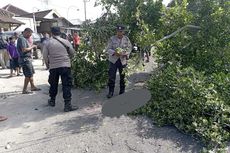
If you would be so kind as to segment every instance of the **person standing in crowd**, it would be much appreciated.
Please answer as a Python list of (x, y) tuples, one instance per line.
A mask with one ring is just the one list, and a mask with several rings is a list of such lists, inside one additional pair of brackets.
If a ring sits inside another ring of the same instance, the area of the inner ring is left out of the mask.
[(17, 47), (17, 42), (19, 37), (19, 33), (18, 32), (14, 32), (14, 35), (13, 35), (15, 39), (15, 44)]
[(108, 83), (109, 89), (109, 94), (108, 92), (107, 98), (111, 98), (113, 96), (114, 92), (116, 76), (117, 69), (119, 70), (120, 78), (120, 89), (119, 94), (123, 94), (125, 91), (125, 75), (123, 71), (123, 68), (125, 68), (127, 64), (127, 60), (129, 57), (130, 52), (131, 54), (132, 47), (131, 43), (128, 37), (124, 35), (124, 33), (125, 27), (121, 25), (118, 25), (116, 29), (117, 30), (117, 34), (114, 36), (113, 36), (110, 38), (106, 49), (109, 55), (109, 79)]
[(71, 93), (72, 82), (71, 67), (71, 63), (70, 59), (74, 54), (74, 50), (70, 42), (67, 40), (60, 37), (61, 33), (60, 28), (58, 27), (52, 27), (51, 30), (52, 36), (48, 42), (45, 45), (43, 49), (43, 57), (45, 61), (46, 66), (49, 67), (49, 72), (50, 72), (48, 81), (50, 85), (49, 94), (50, 98), (48, 101), (48, 105), (54, 107), (55, 105), (55, 101), (58, 90), (59, 77), (61, 77), (62, 83), (62, 87), (64, 102), (65, 103), (64, 110), (66, 112), (73, 111), (77, 109), (79, 109), (78, 108), (71, 105), (72, 94)]
[[(151, 46), (145, 46), (144, 48), (143, 46), (142, 55), (142, 59), (144, 62), (148, 63), (149, 61), (149, 57), (151, 54)], [(146, 57), (146, 61), (145, 62), (145, 57)]]
[(68, 40), (73, 46), (73, 38), (71, 34), (68, 34)]
[(32, 46), (33, 44), (33, 36), (32, 35), (28, 38), (27, 39), (29, 46)]
[(80, 43), (80, 38), (78, 34), (78, 33), (75, 32), (73, 35), (73, 43), (75, 51), (79, 51), (78, 50)]
[[(27, 37), (27, 41), (29, 45), (30, 46), (34, 45), (33, 40), (33, 36), (31, 35), (28, 39)], [(33, 60), (33, 56), (34, 50), (38, 49), (36, 48), (38, 47), (32, 49), (31, 59), (32, 58)]]
[(9, 55), (10, 63), (10, 77), (14, 76), (13, 75), (13, 71), (15, 70), (18, 77), (20, 75), (19, 72), (19, 68), (18, 59), (19, 55), (17, 49), (15, 45), (15, 37), (10, 37), (9, 40), (10, 41), (8, 45), (7, 46), (7, 50)]
[(68, 37), (65, 33), (61, 32), (60, 37), (64, 39), (68, 40)]
[[(43, 54), (43, 48), (45, 44), (49, 41), (50, 35), (48, 33), (44, 33), (43, 36), (42, 40), (41, 38), (42, 49), (41, 47), (41, 51)], [(45, 64), (44, 58), (42, 56), (42, 66), (46, 65)]]
[[(23, 35), (22, 36), (18, 38), (17, 47), (18, 52), (19, 52), (22, 63), (21, 62), (22, 66), (24, 76), (25, 76), (23, 89), (22, 94), (27, 94), (32, 93), (32, 91), (38, 91), (42, 89), (38, 88), (34, 85), (33, 74), (35, 73), (34, 68), (32, 62), (32, 50), (37, 48), (37, 46), (36, 45), (32, 45), (30, 46), (27, 40), (31, 37), (33, 31), (29, 28), (27, 28), (23, 31)], [(31, 88), (31, 92), (30, 93), (27, 89), (27, 87), (30, 82)]]
[(2, 69), (6, 69), (7, 67), (8, 58), (7, 60), (8, 55), (6, 54), (8, 54), (6, 49), (7, 47), (7, 41), (5, 40), (4, 39), (1, 35), (0, 37), (0, 63), (2, 67)]
[[(17, 42), (19, 37), (19, 33), (18, 32), (14, 32), (14, 37), (15, 37), (15, 45), (17, 50)], [(21, 69), (23, 68), (21, 67), (21, 60), (20, 60), (20, 56), (18, 57), (18, 63), (19, 63), (19, 73), (22, 73), (22, 70)], [(18, 53), (18, 54), (20, 54)], [(18, 51), (17, 51), (18, 52)]]

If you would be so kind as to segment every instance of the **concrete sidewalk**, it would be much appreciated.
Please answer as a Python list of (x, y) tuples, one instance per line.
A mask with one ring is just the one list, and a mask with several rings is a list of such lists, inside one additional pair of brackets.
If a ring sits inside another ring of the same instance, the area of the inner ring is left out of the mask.
[(101, 113), (101, 107), (106, 98), (107, 88), (100, 93), (92, 91), (77, 89), (72, 90), (73, 98), (73, 105), (79, 105), (80, 109), (76, 111), (67, 113), (63, 113), (63, 103), (61, 87), (57, 97), (57, 106), (53, 108), (47, 106), (48, 92), (49, 87), (47, 82), (48, 76), (48, 72), (41, 64), (41, 60), (34, 60), (34, 64), (36, 73), (34, 77), (35, 83), (41, 90), (29, 95), (21, 95), (24, 77), (22, 76), (18, 77), (6, 78), (9, 74), (9, 70), (0, 70), (0, 115), (7, 116), (8, 120), (0, 122), (0, 153), (6, 152), (19, 153), (82, 153), (86, 152), (93, 153), (177, 153), (197, 153), (201, 148), (201, 144), (190, 136), (182, 134), (173, 127), (158, 127), (153, 124), (152, 121), (145, 117), (134, 117), (122, 116), (118, 118), (114, 118), (104, 117)]

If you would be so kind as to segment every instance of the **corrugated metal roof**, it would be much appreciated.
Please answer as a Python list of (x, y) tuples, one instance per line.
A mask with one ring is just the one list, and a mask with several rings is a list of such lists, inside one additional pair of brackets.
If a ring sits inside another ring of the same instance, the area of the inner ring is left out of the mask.
[(27, 14), (30, 12), (27, 12), (17, 7), (10, 4), (9, 4), (5, 6), (4, 5), (3, 9), (8, 11), (16, 15), (20, 15)]
[[(48, 10), (44, 11), (34, 12), (35, 16), (35, 18), (43, 18), (51, 12), (53, 10)], [(17, 17), (22, 17), (33, 18), (33, 13), (27, 13), (29, 14), (24, 14)]]
[(15, 24), (24, 24), (24, 23), (12, 18), (1, 16), (0, 17), (0, 23), (4, 23)]
[(2, 16), (13, 17), (14, 15), (14, 14), (5, 10), (0, 8), (0, 16)]
[(3, 9), (0, 9), (0, 23), (15, 24), (24, 24), (24, 23), (12, 18), (13, 14)]

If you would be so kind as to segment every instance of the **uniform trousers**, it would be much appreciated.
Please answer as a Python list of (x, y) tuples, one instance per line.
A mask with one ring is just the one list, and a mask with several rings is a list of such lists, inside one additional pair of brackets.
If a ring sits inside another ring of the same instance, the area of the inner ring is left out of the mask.
[(72, 79), (71, 71), (70, 67), (61, 67), (59, 68), (50, 69), (49, 71), (50, 73), (48, 83), (49, 81), (50, 87), (49, 93), (51, 98), (51, 99), (55, 100), (58, 90), (59, 77), (61, 77), (62, 85), (63, 95), (64, 101), (71, 101), (72, 93), (71, 95)]
[(123, 72), (123, 68), (127, 67), (125, 66), (127, 65), (122, 65), (121, 60), (119, 59), (115, 62), (117, 63), (112, 64), (114, 63), (110, 62), (109, 67), (109, 79), (108, 84), (109, 88), (109, 92), (114, 92), (115, 85), (116, 75), (117, 69), (119, 70), (120, 80), (120, 91), (124, 91), (125, 89), (125, 74)]

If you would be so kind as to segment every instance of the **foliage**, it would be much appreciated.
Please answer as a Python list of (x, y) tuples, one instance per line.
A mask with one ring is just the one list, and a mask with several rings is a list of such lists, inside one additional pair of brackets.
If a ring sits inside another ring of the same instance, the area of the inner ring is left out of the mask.
[(92, 52), (90, 49), (90, 47), (83, 44), (79, 49), (79, 50), (83, 50), (83, 51), (76, 54), (75, 57), (72, 62), (73, 64), (74, 82), (77, 87), (84, 88), (88, 88), (92, 89), (97, 90), (97, 91), (106, 86), (108, 77), (107, 71), (108, 67), (108, 63), (105, 57), (102, 56), (100, 59), (95, 58), (96, 56), (96, 52)]
[[(138, 43), (140, 47), (155, 45), (157, 49), (154, 55), (157, 59), (158, 64), (163, 66), (156, 75), (155, 73), (147, 83), (152, 95), (151, 101), (145, 106), (134, 112), (137, 113), (146, 114), (152, 118), (160, 125), (171, 124), (184, 131), (200, 137), (206, 145), (208, 150), (213, 150), (217, 152), (224, 152), (224, 145), (230, 138), (229, 130), (230, 128), (230, 101), (229, 103), (230, 96), (229, 92), (230, 88), (229, 76), (230, 56), (230, 4), (228, 0), (175, 0), (170, 9), (163, 7), (161, 1), (145, 0), (97, 0), (97, 4), (102, 4), (107, 12), (94, 23), (86, 23), (84, 27), (85, 35), (90, 36), (91, 45), (81, 45), (79, 54), (77, 54), (73, 62), (75, 78), (75, 83), (80, 87), (90, 87), (98, 89), (106, 85), (107, 81), (107, 66), (105, 48), (108, 38), (114, 34), (114, 25), (121, 23), (127, 26), (127, 33), (132, 42)], [(162, 42), (155, 41), (187, 25), (195, 25), (201, 27), (201, 29), (186, 29), (177, 34), (173, 37)], [(141, 63), (138, 54), (133, 54), (129, 66), (125, 71), (129, 73), (137, 68), (135, 65)]]
[(158, 62), (167, 65), (172, 62), (180, 63), (183, 67), (192, 66), (197, 70), (202, 71), (209, 74), (213, 73), (222, 72), (227, 73), (229, 70), (230, 60), (230, 51), (229, 53), (230, 45), (229, 43), (230, 39), (229, 33), (230, 29), (229, 25), (230, 21), (229, 8), (229, 3), (227, 3), (222, 7), (214, 2), (206, 1), (202, 1), (201, 8), (198, 8), (199, 12), (194, 15), (186, 10), (187, 2), (188, 1), (184, 0), (183, 7), (177, 6), (169, 10), (165, 10), (165, 16), (161, 19), (163, 28), (162, 31), (166, 32), (166, 34), (172, 33), (174, 31), (179, 27), (189, 24), (195, 24), (200, 26), (202, 30), (198, 31), (192, 29), (190, 30), (184, 31), (177, 35), (173, 38), (162, 43), (158, 43), (158, 50), (157, 54), (159, 58), (158, 57)]
[[(139, 46), (147, 46), (150, 44), (149, 37), (154, 38), (150, 31), (154, 29), (158, 24), (158, 20), (160, 16), (159, 12), (161, 7), (161, 2), (155, 3), (153, 1), (149, 0), (144, 4), (144, 0), (139, 0), (135, 1), (129, 0), (98, 0), (96, 5), (101, 4), (105, 7), (106, 13), (100, 18), (93, 22), (88, 21), (84, 23), (82, 33), (84, 38), (89, 38), (90, 44), (87, 45), (86, 43), (80, 46), (79, 51), (76, 55), (73, 61), (74, 71), (74, 78), (76, 86), (81, 87), (88, 87), (99, 90), (105, 86), (108, 79), (107, 76), (108, 66), (104, 63), (106, 63), (106, 57), (108, 56), (105, 50), (108, 38), (115, 34), (115, 25), (120, 24), (127, 25), (127, 34), (133, 44), (135, 42), (139, 43)], [(128, 75), (142, 68), (141, 54), (136, 53), (132, 53), (131, 58), (127, 67), (124, 72)], [(96, 72), (100, 72), (101, 78), (97, 78), (93, 79)], [(111, 10), (112, 7), (115, 7), (117, 13), (113, 13)], [(146, 20), (149, 24), (145, 24), (144, 20)], [(152, 22), (152, 17), (154, 17), (154, 22)], [(147, 9), (149, 13), (145, 13)]]
[[(149, 90), (151, 91), (152, 97), (151, 101), (144, 107), (136, 111), (135, 113), (139, 113), (146, 114), (151, 117), (160, 125), (168, 125), (166, 124), (174, 125), (181, 130), (195, 135), (201, 137), (208, 147), (213, 148), (219, 148), (223, 147), (223, 142), (229, 140), (230, 136), (229, 130), (230, 122), (230, 111), (229, 100), (225, 102), (225, 97), (230, 88), (229, 84), (230, 80), (227, 79), (230, 75), (223, 75), (214, 74), (208, 77), (202, 72), (197, 71), (191, 67), (182, 68), (181, 66), (170, 65), (167, 68), (152, 76), (148, 83)], [(217, 91), (224, 86), (225, 88), (225, 95)], [(221, 77), (226, 79), (221, 79), (222, 83), (216, 84)], [(211, 77), (211, 82), (209, 77)]]
[[(160, 125), (171, 124), (182, 130), (198, 136), (203, 140), (209, 149), (219, 152), (224, 152), (224, 145), (230, 138), (230, 113), (229, 92), (230, 88), (229, 84), (230, 46), (230, 23), (230, 2), (214, 0), (216, 1), (203, 0), (196, 3), (193, 1), (182, 0), (179, 6), (176, 0), (175, 6), (169, 9), (163, 9), (164, 16), (160, 19), (162, 28), (159, 31), (159, 35), (165, 34), (166, 35), (170, 34), (179, 28), (190, 24), (200, 26), (202, 30), (187, 29), (181, 32), (172, 38), (156, 44), (157, 50), (155, 55), (159, 64), (163, 65), (162, 69), (149, 80), (148, 85), (152, 95), (152, 99), (146, 106), (135, 112), (145, 114), (151, 117)], [(195, 12), (192, 8), (194, 4), (198, 7)]]
[(82, 42), (80, 46), (79, 50), (76, 54), (73, 60), (74, 82), (77, 87), (85, 88), (89, 88), (97, 90), (99, 90), (107, 85), (108, 75), (108, 66), (107, 55), (105, 49), (107, 41), (108, 40), (110, 36), (114, 34), (114, 28), (110, 23), (114, 21), (115, 16), (111, 16), (111, 18), (106, 20), (104, 16), (103, 17), (98, 19), (95, 23), (88, 23), (87, 21), (83, 27), (83, 35), (82, 40), (86, 39), (87, 37), (88, 41)]
[(160, 27), (160, 23), (159, 20), (161, 16), (162, 0), (152, 1), (154, 0), (97, 0), (97, 5), (102, 4), (106, 10), (111, 10), (109, 9), (113, 8), (115, 13), (118, 15), (118, 21), (123, 24), (128, 26), (129, 30), (128, 34), (131, 41), (134, 42), (139, 42), (139, 38), (137, 37), (141, 37), (143, 34), (143, 30), (142, 26), (148, 26), (149, 30), (149, 35), (150, 33), (154, 34), (154, 30), (156, 30), (156, 28)]

